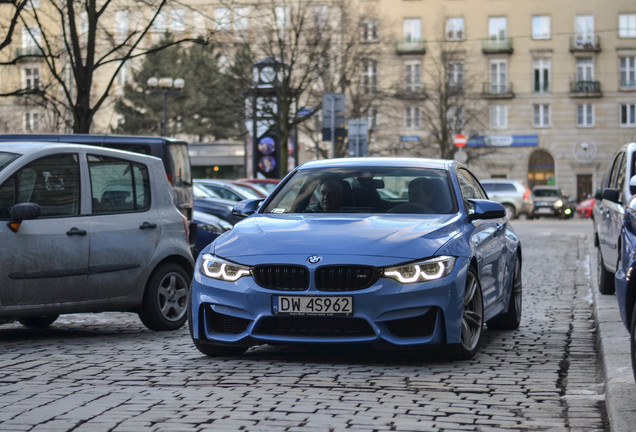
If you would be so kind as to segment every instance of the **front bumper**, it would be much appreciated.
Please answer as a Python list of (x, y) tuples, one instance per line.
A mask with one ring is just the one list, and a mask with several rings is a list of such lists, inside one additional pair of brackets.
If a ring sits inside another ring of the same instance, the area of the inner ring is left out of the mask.
[[(357, 291), (324, 292), (316, 290), (311, 276), (309, 289), (302, 291), (283, 291), (268, 289), (259, 286), (252, 277), (244, 277), (235, 282), (224, 282), (206, 277), (197, 270), (193, 280), (192, 297), (193, 339), (221, 345), (247, 347), (260, 344), (315, 344), (319, 343), (370, 344), (381, 347), (406, 347), (460, 343), (463, 298), (468, 260), (457, 258), (454, 269), (449, 275), (438, 280), (412, 284), (401, 284), (390, 278), (380, 278), (371, 287)], [(337, 296), (351, 296), (353, 301), (353, 312), (351, 316), (278, 315), (273, 312), (272, 299), (274, 295), (314, 296), (324, 297)]]

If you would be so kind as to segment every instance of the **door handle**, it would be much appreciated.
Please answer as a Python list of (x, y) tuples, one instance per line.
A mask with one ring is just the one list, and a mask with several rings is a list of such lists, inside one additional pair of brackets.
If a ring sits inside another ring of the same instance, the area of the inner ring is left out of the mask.
[(71, 236), (76, 235), (80, 236), (84, 236), (88, 233), (87, 232), (86, 230), (81, 230), (76, 227), (72, 227), (68, 232), (67, 230), (66, 235)]
[(143, 230), (148, 229), (154, 229), (158, 226), (154, 223), (144, 222), (138, 227)]

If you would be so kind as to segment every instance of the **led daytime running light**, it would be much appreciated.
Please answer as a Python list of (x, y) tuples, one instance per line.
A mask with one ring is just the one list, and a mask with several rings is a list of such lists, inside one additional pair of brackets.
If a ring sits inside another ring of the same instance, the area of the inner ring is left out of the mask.
[(406, 284), (421, 281), (437, 280), (449, 274), (454, 267), (455, 257), (444, 256), (418, 263), (414, 263), (392, 268), (385, 269), (384, 276), (389, 277)]
[(233, 282), (241, 278), (241, 277), (250, 275), (251, 273), (250, 269), (239, 265), (223, 261), (209, 254), (205, 254), (203, 257), (201, 266), (204, 274), (209, 277), (225, 281)]

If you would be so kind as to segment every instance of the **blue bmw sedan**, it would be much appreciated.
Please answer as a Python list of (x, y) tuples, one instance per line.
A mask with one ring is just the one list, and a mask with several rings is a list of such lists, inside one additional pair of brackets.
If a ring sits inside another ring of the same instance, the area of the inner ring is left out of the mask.
[(240, 201), (233, 211), (247, 217), (204, 249), (197, 260), (188, 307), (190, 330), (195, 347), (208, 356), (237, 355), (258, 344), (369, 344), (383, 348), (412, 348), (440, 346), (454, 359), (470, 359), (478, 351), (485, 323), (491, 328), (516, 329), (520, 325), (522, 304), (521, 255), (520, 241), (509, 225), (502, 205), (489, 199), (476, 177), (457, 161), (409, 158), (349, 158), (307, 162), (289, 173), (267, 199)]

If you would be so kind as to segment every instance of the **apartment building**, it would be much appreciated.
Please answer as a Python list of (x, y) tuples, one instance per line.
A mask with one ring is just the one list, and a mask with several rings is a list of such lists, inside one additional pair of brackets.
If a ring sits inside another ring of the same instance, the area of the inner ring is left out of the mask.
[[(457, 157), (464, 160), (483, 178), (498, 177), (519, 179), (530, 186), (537, 184), (556, 184), (573, 197), (581, 199), (595, 191), (614, 151), (624, 143), (636, 141), (636, 3), (632, 0), (599, 1), (549, 0), (348, 0), (346, 4), (357, 11), (360, 38), (363, 43), (381, 45), (377, 56), (365, 58), (358, 79), (369, 94), (382, 92), (382, 101), (365, 112), (372, 130), (369, 155), (410, 155), (431, 137), (431, 126), (425, 113), (435, 91), (435, 72), (442, 62), (451, 85), (464, 90), (466, 102), (479, 115), (462, 130), (464, 112), (458, 112), (459, 125), (456, 129), (468, 136), (468, 144)], [(260, 23), (249, 14), (260, 2), (214, 2), (191, 0), (171, 4), (149, 34), (149, 44), (165, 31), (208, 34), (213, 32), (229, 46), (229, 32), (245, 34)], [(28, 105), (23, 99), (0, 100), (0, 129), (13, 132), (61, 128), (61, 123), (49, 122), (46, 108)], [(41, 86), (43, 67), (35, 58), (26, 58), (15, 66), (0, 67), (0, 90), (10, 87), (12, 80), (19, 79), (27, 86)], [(113, 31), (125, 33), (134, 14), (126, 14), (124, 6), (112, 22)], [(107, 132), (114, 116), (107, 107), (94, 121), (94, 132)], [(15, 50), (34, 50), (31, 40), (38, 34), (20, 29), (23, 38), (16, 38)], [(312, 142), (300, 136), (300, 162), (317, 157)], [(324, 0), (322, 7), (337, 7), (338, 1)], [(280, 11), (295, 2), (281, 0)], [(122, 85), (130, 76), (125, 69), (120, 80)], [(16, 112), (20, 113), (21, 122), (14, 122)], [(118, 98), (117, 85), (110, 98)]]

